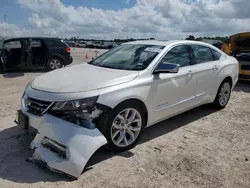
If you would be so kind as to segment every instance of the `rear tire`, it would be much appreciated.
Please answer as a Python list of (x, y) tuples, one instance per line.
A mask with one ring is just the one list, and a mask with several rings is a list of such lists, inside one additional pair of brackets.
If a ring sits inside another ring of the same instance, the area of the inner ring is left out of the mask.
[(225, 108), (228, 103), (228, 102), (230, 98), (231, 94), (232, 82), (231, 84), (230, 80), (226, 79), (227, 80), (224, 80), (221, 84), (219, 88), (215, 99), (213, 103), (213, 106), (218, 109), (222, 109)]
[(107, 147), (115, 152), (121, 152), (130, 149), (136, 145), (146, 124), (146, 112), (140, 104), (135, 101), (128, 101), (128, 102), (120, 104), (112, 110), (100, 116), (95, 124), (99, 125), (98, 128), (106, 138), (108, 142)]
[(47, 62), (47, 69), (50, 71), (58, 69), (63, 67), (63, 63), (62, 60), (56, 57), (54, 57), (50, 58)]

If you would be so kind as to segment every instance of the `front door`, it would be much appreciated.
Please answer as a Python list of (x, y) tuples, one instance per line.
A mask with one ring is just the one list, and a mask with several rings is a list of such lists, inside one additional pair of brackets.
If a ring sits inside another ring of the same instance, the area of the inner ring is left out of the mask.
[(193, 67), (191, 64), (189, 49), (187, 45), (181, 45), (171, 48), (159, 63), (171, 63), (180, 65), (180, 69), (178, 73), (163, 73), (154, 75), (154, 78), (152, 87), (154, 99), (154, 122), (156, 122), (186, 110), (194, 105), (195, 93), (196, 80), (195, 80)]
[(5, 58), (5, 69), (11, 69), (20, 66), (22, 61), (22, 48), (20, 40), (9, 40), (4, 42), (4, 49), (3, 47)]

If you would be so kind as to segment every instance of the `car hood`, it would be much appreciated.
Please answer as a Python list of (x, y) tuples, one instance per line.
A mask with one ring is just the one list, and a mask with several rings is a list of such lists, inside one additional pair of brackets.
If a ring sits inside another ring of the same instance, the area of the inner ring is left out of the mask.
[(65, 68), (63, 68), (46, 73), (39, 76), (32, 82), (31, 87), (34, 89), (50, 92), (62, 93), (73, 92), (81, 92), (93, 90), (120, 84), (131, 81), (137, 77), (138, 73), (137, 71), (133, 71), (121, 70), (106, 68), (90, 65), (86, 63), (85, 64), (77, 65)]

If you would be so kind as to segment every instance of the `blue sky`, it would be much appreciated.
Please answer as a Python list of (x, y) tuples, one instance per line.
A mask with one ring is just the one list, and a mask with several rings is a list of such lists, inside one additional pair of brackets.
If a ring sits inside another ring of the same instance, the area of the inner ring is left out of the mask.
[(23, 25), (28, 22), (27, 21), (28, 16), (30, 16), (31, 12), (24, 9), (20, 8), (20, 5), (15, 1), (17, 0), (0, 0), (0, 9), (1, 15), (0, 20), (3, 21), (4, 21), (4, 15), (7, 15), (7, 20), (10, 24), (11, 23), (18, 25)]
[[(4, 13), (7, 17), (7, 22), (13, 24), (20, 26), (28, 26), (28, 17), (30, 17), (32, 13), (32, 11), (26, 8), (20, 6), (20, 4), (16, 1), (18, 0), (0, 0), (0, 10), (1, 14), (0, 21), (4, 21)], [(130, 8), (134, 6), (136, 2), (136, 0), (129, 0), (131, 1), (127, 2), (124, 0), (61, 0), (62, 3), (68, 6), (72, 6), (77, 7), (81, 6), (89, 8), (95, 8), (107, 10), (118, 10), (126, 8)]]

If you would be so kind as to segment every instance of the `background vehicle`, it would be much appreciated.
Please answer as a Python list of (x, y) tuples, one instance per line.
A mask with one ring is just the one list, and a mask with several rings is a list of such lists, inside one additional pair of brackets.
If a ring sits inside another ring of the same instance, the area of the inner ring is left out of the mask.
[(235, 55), (235, 56), (239, 63), (239, 79), (242, 80), (250, 81), (250, 51), (248, 52), (242, 52)]
[(87, 47), (87, 46), (86, 42), (82, 41), (78, 42), (75, 44), (75, 47), (82, 48)]
[(207, 43), (212, 45), (218, 48), (219, 49), (221, 49), (222, 45), (223, 45), (221, 41), (220, 40), (206, 39), (202, 39), (201, 43), (202, 42)]
[(240, 33), (233, 35), (230, 37), (231, 49), (231, 55), (235, 57), (239, 62), (239, 79), (242, 80), (246, 80), (250, 81), (250, 32), (245, 32), (247, 33)]
[(64, 41), (71, 47), (75, 47), (76, 45), (75, 41)]
[(101, 48), (108, 49), (110, 49), (114, 47), (114, 43), (112, 42), (104, 42), (101, 44)]
[(98, 41), (95, 41), (91, 44), (93, 44), (93, 48), (98, 48), (98, 49), (102, 48), (102, 42)]
[(25, 38), (12, 38), (3, 40), (0, 44), (1, 54), (1, 70), (4, 71), (10, 70), (16, 68), (22, 69), (23, 68), (45, 68), (51, 70), (57, 69), (67, 65), (71, 64), (73, 60), (70, 54), (70, 48), (68, 44), (62, 40), (58, 38), (31, 37), (27, 37)]

